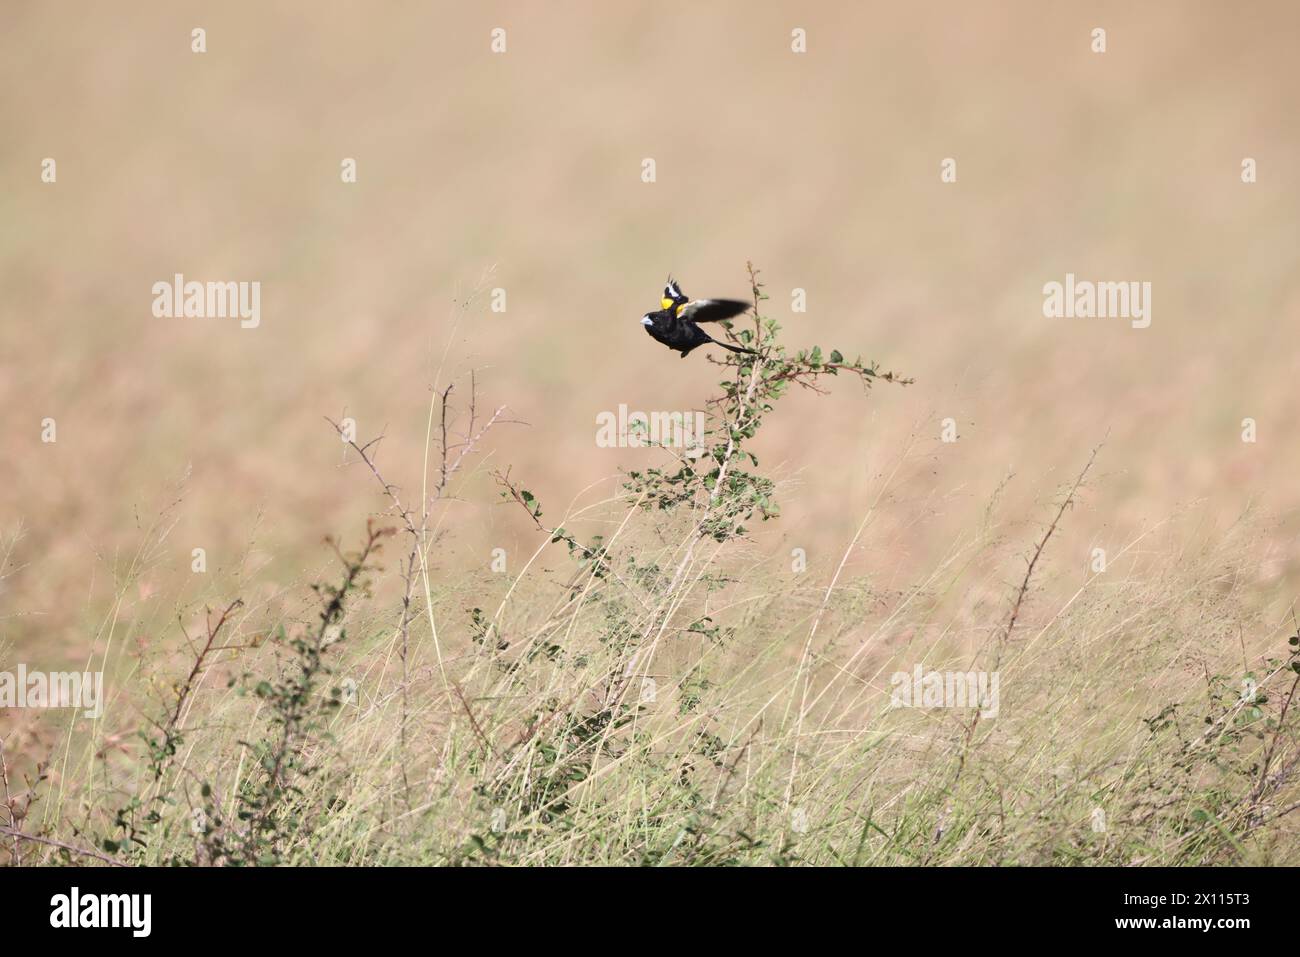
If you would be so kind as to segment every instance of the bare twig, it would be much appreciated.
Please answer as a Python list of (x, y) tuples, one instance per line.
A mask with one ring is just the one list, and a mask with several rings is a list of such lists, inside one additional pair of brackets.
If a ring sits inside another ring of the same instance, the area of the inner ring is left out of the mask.
[(0, 825), (0, 833), (10, 834), (16, 840), (23, 840), (63, 849), (75, 854), (96, 859), (114, 866), (123, 867), (130, 867), (127, 863), (97, 851), (83, 848), (57, 840), (24, 833), (12, 827)]
[[(1099, 443), (1092, 451), (1086, 463), (1063, 500), (1045, 532), (1036, 545), (1027, 565), (1026, 571), (1018, 589), (1006, 624), (1000, 636), (995, 642), (991, 671), (997, 671), (1006, 645), (1019, 619), (1037, 565), (1047, 545), (1057, 530), (1064, 514), (1073, 504), (1077, 494), (1094, 463), (1101, 446)], [(964, 769), (972, 741), (981, 717), (982, 710), (976, 707), (966, 727), (950, 789), (956, 785)]]
[[(191, 691), (218, 636), (232, 613), (243, 605), (242, 599), (235, 599), (221, 614), (214, 626), (211, 620), (211, 610), (207, 609), (205, 614), (206, 638), (203, 648), (196, 653), (195, 662), (178, 693), (177, 701), (162, 732), (169, 740), (178, 727), (184, 705), (189, 698)], [(155, 780), (163, 774), (164, 766), (160, 764), (155, 770)]]
[[(20, 830), (14, 814), (13, 800), (11, 796), (8, 772), (4, 751), (4, 738), (0, 736), (0, 780), (3, 784), (4, 794), (4, 806), (9, 817), (10, 827), (16, 830)], [(19, 839), (19, 833), (12, 834), (14, 863), (21, 866), (21, 857)]]
[[(438, 479), (430, 497), (423, 494), (418, 514), (403, 502), (399, 487), (383, 476), (371, 450), (383, 438), (382, 434), (363, 445), (348, 437), (339, 424), (327, 418), (338, 433), (356, 452), (380, 484), (394, 511), (400, 518), (409, 541), (406, 559), (400, 571), (404, 584), (397, 633), (401, 666), (399, 740), (401, 751), (405, 755), (409, 732), (410, 630), (416, 614), (415, 591), (418, 563), (419, 575), (424, 583), (431, 631), (439, 668), (445, 685), (449, 685), (428, 592), (428, 574), (427, 555), (430, 545), (431, 505), (446, 498), (450, 479), (459, 472), (467, 456), (474, 452), (482, 438), (505, 414), (506, 406), (498, 407), (485, 425), (478, 426), (476, 373), (471, 369), (469, 397), (467, 401), (469, 422), (464, 441), (453, 443), (450, 429), (448, 400), (454, 389), (454, 382), (434, 394), (438, 409), (440, 437), (438, 444)], [(410, 789), (404, 758), (399, 763), (408, 804)], [(426, 436), (426, 478), (429, 441)], [(430, 407), (430, 421), (434, 413)]]

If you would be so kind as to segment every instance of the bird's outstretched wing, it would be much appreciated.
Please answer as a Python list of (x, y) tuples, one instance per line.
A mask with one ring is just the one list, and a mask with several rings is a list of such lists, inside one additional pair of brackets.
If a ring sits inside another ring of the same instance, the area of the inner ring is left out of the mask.
[(663, 298), (672, 300), (675, 302), (685, 302), (688, 298), (682, 291), (676, 281), (670, 275), (664, 288)]
[(721, 321), (735, 317), (749, 309), (750, 304), (739, 300), (723, 299), (702, 299), (689, 302), (679, 308), (677, 316), (698, 323)]

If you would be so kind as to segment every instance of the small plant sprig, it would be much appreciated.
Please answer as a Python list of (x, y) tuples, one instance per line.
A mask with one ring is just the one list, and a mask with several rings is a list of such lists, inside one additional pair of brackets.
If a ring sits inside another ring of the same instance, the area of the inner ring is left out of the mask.
[(114, 817), (114, 836), (103, 838), (99, 843), (108, 852), (138, 853), (148, 848), (152, 835), (164, 821), (167, 809), (175, 803), (169, 781), (164, 781), (185, 738), (182, 726), (183, 717), (204, 672), (214, 654), (240, 647), (233, 645), (217, 645), (218, 640), (234, 612), (243, 606), (242, 599), (234, 599), (213, 622), (211, 609), (205, 609), (205, 635), (202, 645), (196, 645), (181, 622), (181, 630), (193, 650), (194, 661), (185, 679), (174, 686), (175, 701), (160, 720), (149, 720), (154, 729), (137, 732), (146, 749), (149, 781), (146, 791), (134, 794), (116, 810)]
[[(1174, 702), (1144, 721), (1154, 750), (1170, 752), (1172, 773), (1145, 776), (1138, 784), (1127, 809), (1127, 821), (1146, 829), (1161, 821), (1176, 834), (1180, 863), (1202, 865), (1220, 862), (1224, 856), (1238, 863), (1246, 859), (1245, 841), (1254, 831), (1300, 809), (1300, 801), (1280, 806), (1282, 797), (1300, 776), (1300, 749), (1296, 745), (1297, 720), (1296, 697), (1300, 687), (1300, 627), (1288, 640), (1286, 656), (1265, 659), (1266, 674), (1259, 679), (1251, 672), (1238, 679), (1223, 674), (1207, 675), (1207, 706), (1199, 730), (1192, 724), (1193, 710)], [(1280, 703), (1273, 707), (1272, 690), (1281, 684)]]
[(322, 698), (320, 685), (334, 670), (325, 660), (326, 650), (345, 639), (344, 620), (345, 604), (353, 592), (368, 592), (368, 574), (377, 568), (372, 562), (382, 548), (382, 540), (396, 533), (395, 527), (378, 528), (370, 521), (363, 546), (355, 553), (346, 553), (331, 539), (326, 539), (345, 568), (340, 584), (318, 583), (312, 587), (323, 603), (316, 626), (308, 634), (290, 638), (279, 630), (274, 641), (291, 649), (294, 662), (283, 676), (256, 680), (245, 674), (245, 687), (270, 707), (270, 731), (267, 737), (255, 743), (240, 742), (254, 754), (263, 774), (242, 789), (237, 798), (237, 826), (226, 826), (212, 788), (206, 782), (202, 785), (203, 813), (198, 816), (199, 863), (218, 864), (274, 865), (281, 863), (284, 832), (293, 826), (292, 800), (303, 793), (297, 781), (308, 777), (316, 770), (305, 758), (310, 746), (324, 735), (325, 718), (343, 704), (344, 691), (335, 686)]
[(101, 857), (97, 852), (84, 850), (68, 844), (25, 833), (22, 825), (39, 796), (40, 787), (47, 784), (49, 777), (49, 763), (43, 760), (36, 764), (34, 780), (29, 774), (26, 778), (27, 786), (25, 793), (11, 794), (9, 769), (5, 754), (5, 736), (0, 736), (0, 788), (3, 792), (0, 807), (7, 814), (7, 823), (0, 821), (0, 833), (10, 837), (12, 847), (9, 862), (12, 866), (23, 866), (21, 841), (29, 841), (63, 849), (66, 858), (71, 853), (94, 857)]

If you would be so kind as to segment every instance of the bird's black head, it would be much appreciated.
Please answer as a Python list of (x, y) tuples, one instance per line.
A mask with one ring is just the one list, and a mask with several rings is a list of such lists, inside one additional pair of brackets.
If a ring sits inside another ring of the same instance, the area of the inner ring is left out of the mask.
[(689, 301), (689, 297), (684, 294), (675, 280), (670, 275), (664, 288), (663, 295), (661, 302), (661, 308), (665, 310), (671, 309), (675, 306), (679, 306)]

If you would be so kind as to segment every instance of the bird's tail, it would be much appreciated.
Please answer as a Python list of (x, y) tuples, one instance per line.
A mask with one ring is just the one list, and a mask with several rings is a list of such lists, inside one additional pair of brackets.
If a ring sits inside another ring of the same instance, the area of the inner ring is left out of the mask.
[(736, 353), (747, 354), (757, 356), (761, 354), (752, 349), (732, 345), (728, 343), (709, 337), (710, 341)]

